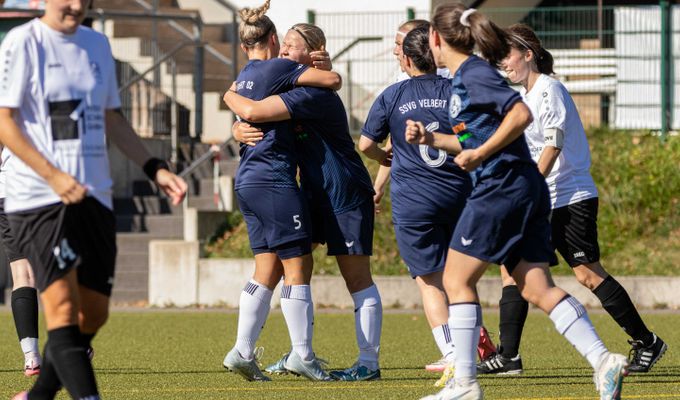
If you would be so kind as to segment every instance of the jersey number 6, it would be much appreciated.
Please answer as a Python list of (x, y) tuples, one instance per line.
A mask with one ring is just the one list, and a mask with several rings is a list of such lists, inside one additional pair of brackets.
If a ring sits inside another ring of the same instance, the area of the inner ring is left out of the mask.
[[(438, 150), (438, 155), (436, 159), (430, 158), (429, 151), (430, 147), (426, 145), (419, 145), (419, 149), (421, 157), (426, 164), (431, 167), (436, 168), (442, 166), (445, 162), (447, 157), (447, 153), (442, 150)], [(427, 125), (425, 128), (428, 132), (436, 132), (439, 128), (439, 122), (435, 121)]]

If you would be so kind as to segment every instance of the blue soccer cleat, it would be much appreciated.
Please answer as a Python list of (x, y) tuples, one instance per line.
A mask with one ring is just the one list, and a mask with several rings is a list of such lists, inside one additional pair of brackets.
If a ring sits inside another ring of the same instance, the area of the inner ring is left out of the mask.
[(328, 374), (336, 380), (341, 381), (365, 381), (378, 380), (381, 376), (380, 369), (371, 370), (365, 366), (361, 365), (357, 362), (351, 367), (344, 370), (340, 370), (332, 371)]

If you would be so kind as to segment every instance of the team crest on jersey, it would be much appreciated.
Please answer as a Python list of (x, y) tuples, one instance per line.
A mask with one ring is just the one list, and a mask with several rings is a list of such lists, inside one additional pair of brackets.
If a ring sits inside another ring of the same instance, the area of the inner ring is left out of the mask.
[(461, 110), (462, 106), (462, 101), (459, 95), (455, 94), (451, 95), (449, 110), (450, 117), (451, 119), (455, 119), (459, 114)]

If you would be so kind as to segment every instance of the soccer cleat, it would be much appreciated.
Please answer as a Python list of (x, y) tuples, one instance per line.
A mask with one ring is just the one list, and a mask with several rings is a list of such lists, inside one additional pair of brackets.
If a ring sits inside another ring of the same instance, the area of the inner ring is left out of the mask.
[(620, 354), (606, 353), (600, 360), (593, 377), (596, 388), (599, 391), (601, 400), (620, 400), (623, 380), (624, 376), (627, 375), (627, 369), (628, 363), (626, 357)]
[(284, 365), (286, 360), (290, 353), (286, 353), (278, 361), (266, 367), (264, 371), (270, 374), (279, 375), (285, 375), (289, 373), (289, 371), (285, 369)]
[(38, 375), (40, 373), (41, 359), (40, 355), (34, 352), (30, 352), (25, 354), (24, 375), (27, 377)]
[(441, 377), (435, 382), (434, 386), (442, 388), (446, 386), (454, 377), (455, 368), (454, 364), (448, 364), (444, 370)]
[(431, 372), (437, 372), (441, 373), (445, 371), (446, 368), (449, 363), (446, 359), (447, 358), (442, 358), (425, 366), (426, 371)]
[(359, 364), (357, 361), (353, 366), (347, 369), (343, 370), (332, 371), (328, 374), (334, 379), (340, 381), (367, 381), (376, 380), (380, 379), (381, 375), (379, 368), (375, 370), (371, 370), (365, 366)]
[(507, 358), (500, 354), (497, 353), (477, 364), (477, 370), (479, 374), (513, 375), (523, 374), (522, 360), (519, 354), (513, 358)]
[(483, 393), (479, 384), (476, 380), (472, 382), (457, 381), (452, 379), (439, 393), (424, 397), (420, 400), (483, 400)]
[(87, 355), (91, 362), (93, 360), (95, 353), (94, 349), (91, 346), (86, 349), (86, 351)]
[(247, 360), (242, 357), (236, 348), (233, 348), (226, 356), (223, 362), (223, 366), (230, 371), (238, 374), (248, 381), (271, 381), (271, 379), (263, 374), (260, 369), (257, 362), (262, 354), (260, 350), (259, 355), (250, 360)]
[(334, 381), (324, 370), (321, 365), (321, 361), (314, 356), (311, 360), (306, 361), (301, 358), (296, 352), (292, 351), (285, 360), (284, 364), (284, 368), (295, 375), (304, 377), (313, 381)]
[(487, 359), (498, 352), (492, 341), (489, 333), (486, 328), (482, 326), (480, 332), (480, 336), (477, 349), (480, 361)]
[(22, 391), (14, 396), (12, 399), (13, 400), (28, 400), (28, 392), (26, 391)]
[(653, 333), (654, 340), (652, 344), (645, 347), (641, 340), (629, 340), (631, 346), (628, 371), (632, 372), (647, 373), (664, 354), (669, 346), (660, 338)]

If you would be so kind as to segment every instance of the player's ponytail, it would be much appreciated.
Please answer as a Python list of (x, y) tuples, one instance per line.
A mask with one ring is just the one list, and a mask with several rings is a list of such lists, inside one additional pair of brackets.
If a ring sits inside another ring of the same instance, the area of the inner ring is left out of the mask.
[(523, 53), (530, 50), (533, 54), (533, 59), (539, 73), (549, 75), (554, 74), (554, 59), (550, 52), (543, 48), (541, 41), (530, 27), (524, 24), (514, 24), (507, 28), (508, 38), (510, 46), (518, 50)]
[(307, 23), (299, 23), (292, 26), (291, 29), (299, 34), (302, 38), (305, 43), (306, 47), (308, 51), (317, 51), (325, 49), (326, 43), (326, 38), (324, 33), (322, 29), (315, 25)]
[(503, 30), (481, 13), (473, 9), (467, 9), (461, 3), (447, 3), (437, 7), (432, 20), (432, 26), (449, 46), (465, 54), (472, 54), (476, 46), (487, 61), (494, 65), (498, 65), (507, 55), (509, 48), (507, 41), (507, 35)]
[(433, 72), (437, 69), (435, 63), (429, 44), (429, 22), (410, 31), (404, 38), (402, 46), (404, 55), (410, 59), (418, 70), (422, 72), (429, 73)]
[(241, 20), (239, 27), (239, 37), (244, 47), (248, 48), (252, 48), (256, 46), (265, 44), (271, 35), (276, 33), (276, 29), (272, 21), (265, 15), (270, 6), (270, 0), (266, 0), (264, 4), (257, 8), (243, 8), (239, 13)]

